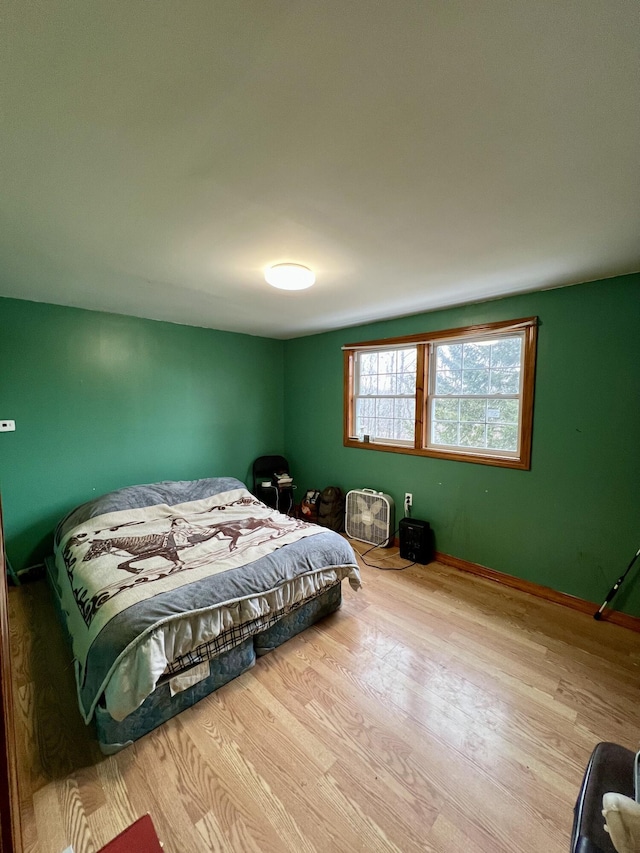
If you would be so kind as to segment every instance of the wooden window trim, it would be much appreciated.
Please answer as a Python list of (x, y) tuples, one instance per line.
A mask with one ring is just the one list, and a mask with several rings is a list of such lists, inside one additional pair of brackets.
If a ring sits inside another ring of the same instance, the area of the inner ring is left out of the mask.
[[(390, 338), (347, 344), (343, 347), (344, 355), (344, 398), (343, 443), (345, 447), (453, 460), (529, 471), (531, 464), (533, 411), (538, 322), (537, 316), (515, 320), (502, 321)], [(510, 330), (524, 332), (524, 352), (522, 364), (523, 386), (521, 397), (521, 414), (520, 453), (518, 457), (494, 456), (463, 451), (439, 450), (426, 447), (428, 391), (429, 349), (427, 344), (431, 341), (498, 334)], [(405, 344), (416, 345), (417, 351), (415, 438), (413, 447), (373, 442), (362, 442), (354, 438), (355, 420), (353, 388), (355, 356), (359, 350), (400, 346)]]

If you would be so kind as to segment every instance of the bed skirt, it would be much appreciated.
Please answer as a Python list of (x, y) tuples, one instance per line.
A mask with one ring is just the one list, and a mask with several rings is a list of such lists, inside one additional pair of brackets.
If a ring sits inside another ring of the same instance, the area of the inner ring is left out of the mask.
[(166, 721), (194, 704), (253, 666), (256, 659), (252, 638), (248, 638), (242, 644), (227, 651), (209, 661), (209, 676), (191, 687), (171, 696), (169, 683), (165, 682), (157, 687), (137, 709), (121, 721), (114, 720), (106, 709), (99, 704), (96, 708), (94, 717), (100, 749), (106, 754), (113, 754), (154, 729)]

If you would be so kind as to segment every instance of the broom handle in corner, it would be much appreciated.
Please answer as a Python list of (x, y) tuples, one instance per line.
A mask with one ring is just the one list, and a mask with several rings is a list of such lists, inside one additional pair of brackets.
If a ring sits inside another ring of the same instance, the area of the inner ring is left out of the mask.
[(611, 589), (600, 608), (594, 615), (594, 619), (600, 620), (603, 612), (606, 607), (613, 598), (622, 583), (633, 566), (640, 553), (640, 547), (632, 559), (624, 573), (620, 576)]

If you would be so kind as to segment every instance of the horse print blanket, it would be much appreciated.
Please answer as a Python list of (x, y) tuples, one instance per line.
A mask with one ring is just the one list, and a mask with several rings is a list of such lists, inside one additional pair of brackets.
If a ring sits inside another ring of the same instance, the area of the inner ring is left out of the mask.
[[(320, 572), (328, 567), (340, 567), (339, 579), (348, 575), (355, 589), (360, 585), (357, 565), (350, 546), (338, 535), (344, 547), (332, 539), (328, 554), (325, 529), (271, 510), (242, 487), (174, 506), (163, 504), (111, 512), (91, 518), (67, 530), (57, 545), (56, 562), (58, 591), (72, 641), (81, 710), (88, 721), (103, 688), (119, 659), (152, 630), (168, 621), (217, 608), (228, 608), (237, 603), (262, 597), (298, 577)], [(317, 562), (312, 556), (314, 548), (304, 548), (299, 555), (285, 547), (313, 536), (321, 543)], [(220, 621), (220, 629), (228, 628), (229, 619)], [(234, 619), (243, 620), (234, 612)]]

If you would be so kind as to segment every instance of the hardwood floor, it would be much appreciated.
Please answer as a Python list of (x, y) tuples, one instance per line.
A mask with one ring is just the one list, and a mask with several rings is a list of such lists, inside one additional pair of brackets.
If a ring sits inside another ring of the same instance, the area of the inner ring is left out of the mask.
[(306, 851), (435, 851), (449, 853), (567, 853), (574, 802), (588, 756), (598, 740), (613, 740), (637, 750), (640, 739), (640, 637), (635, 633), (436, 563), (396, 572), (363, 567), (363, 589), (355, 595), (345, 583), (343, 609), (258, 661), (253, 669), (116, 756), (103, 758), (79, 717), (69, 659), (43, 580), (10, 591), (23, 828), (26, 851), (60, 853), (71, 842), (77, 853), (93, 853), (143, 813), (150, 813), (167, 853), (187, 851)]

